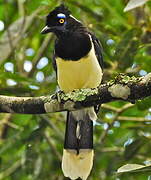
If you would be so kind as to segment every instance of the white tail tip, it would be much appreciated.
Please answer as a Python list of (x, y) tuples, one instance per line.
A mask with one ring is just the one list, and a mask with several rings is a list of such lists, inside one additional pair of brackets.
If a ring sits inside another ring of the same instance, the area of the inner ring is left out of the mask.
[(69, 177), (70, 179), (74, 180), (80, 177), (82, 180), (86, 180), (90, 173), (93, 165), (94, 150), (86, 149), (84, 149), (80, 150), (79, 154), (77, 155), (75, 150), (65, 150), (65, 148), (63, 152), (62, 165), (62, 169), (65, 177)]

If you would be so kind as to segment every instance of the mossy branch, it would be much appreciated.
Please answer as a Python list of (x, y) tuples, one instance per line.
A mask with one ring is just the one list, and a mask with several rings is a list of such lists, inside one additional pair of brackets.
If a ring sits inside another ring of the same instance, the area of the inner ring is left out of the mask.
[(105, 84), (101, 84), (98, 88), (94, 89), (86, 89), (76, 90), (69, 93), (65, 94), (62, 92), (57, 93), (50, 96), (32, 97), (20, 97), (0, 96), (0, 113), (12, 113), (35, 114), (39, 114), (51, 112), (56, 112), (70, 110), (70, 111), (92, 106), (113, 101), (120, 100), (128, 101), (133, 103), (137, 100), (142, 99), (146, 97), (151, 96), (151, 73), (149, 73), (149, 74), (143, 77), (131, 77), (121, 74), (118, 75), (115, 79), (110, 81)]

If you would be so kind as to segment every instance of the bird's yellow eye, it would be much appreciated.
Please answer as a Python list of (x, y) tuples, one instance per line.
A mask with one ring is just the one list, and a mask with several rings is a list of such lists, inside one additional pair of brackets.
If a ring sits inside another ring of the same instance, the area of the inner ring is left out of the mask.
[(59, 23), (63, 24), (65, 21), (64, 19), (61, 19), (60, 18)]

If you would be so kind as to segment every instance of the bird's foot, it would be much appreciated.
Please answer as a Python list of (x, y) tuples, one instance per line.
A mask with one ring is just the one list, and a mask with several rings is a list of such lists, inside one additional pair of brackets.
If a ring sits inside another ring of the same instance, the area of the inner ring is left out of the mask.
[(56, 92), (52, 97), (52, 99), (56, 99), (60, 104), (61, 102), (61, 96), (64, 92), (60, 90)]

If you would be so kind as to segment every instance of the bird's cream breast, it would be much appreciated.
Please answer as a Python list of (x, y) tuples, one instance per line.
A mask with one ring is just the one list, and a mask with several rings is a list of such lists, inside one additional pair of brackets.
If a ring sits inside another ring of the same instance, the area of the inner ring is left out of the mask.
[(84, 57), (79, 60), (75, 61), (69, 60), (64, 60), (58, 57), (57, 59), (56, 57), (57, 71), (57, 75), (58, 83), (60, 87), (60, 89), (66, 92), (67, 92), (71, 91), (75, 89), (88, 88), (94, 88), (98, 86), (101, 82), (102, 76), (102, 70), (95, 55), (94, 47), (92, 45), (92, 48), (88, 55)]

